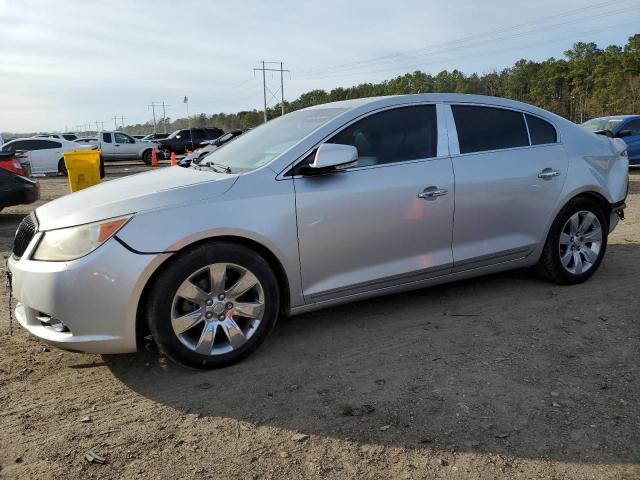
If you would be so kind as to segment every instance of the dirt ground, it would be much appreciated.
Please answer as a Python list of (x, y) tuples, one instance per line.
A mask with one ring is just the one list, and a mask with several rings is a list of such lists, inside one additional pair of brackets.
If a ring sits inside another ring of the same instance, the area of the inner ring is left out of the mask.
[[(2, 294), (0, 309), (0, 478), (70, 479), (75, 478), (186, 478), (273, 479), (504, 478), (640, 479), (640, 170), (632, 171), (627, 218), (613, 233), (603, 266), (591, 280), (580, 286), (560, 287), (542, 281), (529, 271), (516, 271), (372, 300), (283, 320), (262, 347), (243, 363), (218, 371), (192, 371), (175, 366), (150, 351), (121, 356), (103, 356), (62, 352), (31, 337), (15, 324), (9, 337), (8, 296)], [(19, 207), (0, 213), (0, 251), (8, 256), (19, 219), (33, 207)], [(45, 201), (67, 192), (62, 178), (41, 181)], [(107, 459), (105, 465), (89, 463), (84, 456), (89, 450)]]

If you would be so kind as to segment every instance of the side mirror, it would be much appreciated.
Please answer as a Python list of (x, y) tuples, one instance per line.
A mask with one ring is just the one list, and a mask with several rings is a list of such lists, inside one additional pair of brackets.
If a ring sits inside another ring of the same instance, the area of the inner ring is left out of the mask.
[(308, 167), (319, 172), (336, 171), (340, 171), (357, 165), (358, 156), (358, 152), (356, 147), (349, 145), (325, 143), (318, 148), (314, 160)]
[(616, 136), (618, 138), (622, 138), (630, 136), (634, 135), (632, 134), (634, 133), (630, 130), (623, 130), (619, 132), (618, 133)]

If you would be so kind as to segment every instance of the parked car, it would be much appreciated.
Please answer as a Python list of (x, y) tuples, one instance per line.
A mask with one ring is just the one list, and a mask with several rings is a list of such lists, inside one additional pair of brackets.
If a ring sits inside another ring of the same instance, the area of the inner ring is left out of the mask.
[(88, 144), (97, 144), (98, 142), (98, 138), (96, 137), (87, 137), (85, 138), (79, 138), (73, 141), (77, 143)]
[(143, 140), (151, 141), (156, 140), (167, 138), (169, 135), (169, 133), (151, 133), (153, 134), (149, 134), (144, 137), (143, 136)]
[(298, 110), (261, 125), (208, 156), (206, 162), (194, 168), (163, 169), (114, 180), (43, 204), (19, 226), (9, 264), (18, 322), (32, 334), (52, 344), (75, 351), (114, 353), (135, 351), (141, 339), (150, 335), (162, 351), (175, 361), (202, 368), (224, 366), (244, 358), (264, 340), (280, 315), (292, 315), (347, 302), (511, 269), (536, 266), (548, 280), (561, 284), (578, 284), (593, 276), (604, 258), (608, 238), (623, 212), (628, 186), (628, 161), (624, 141), (593, 135), (565, 119), (531, 105), (495, 97), (455, 94), (425, 94), (350, 100)]
[(188, 150), (192, 151), (201, 146), (206, 140), (214, 140), (224, 134), (223, 130), (216, 128), (192, 128), (191, 130), (187, 129), (177, 130), (164, 139), (157, 140), (164, 158), (169, 158), (171, 153), (182, 154)]
[(596, 133), (602, 133), (614, 138), (620, 138), (628, 145), (628, 151), (629, 163), (632, 165), (640, 164), (640, 115), (621, 115), (619, 116), (601, 117), (590, 120), (582, 124), (583, 128)]
[(152, 150), (155, 149), (158, 154), (160, 153), (157, 144), (148, 141), (138, 140), (123, 132), (104, 131), (98, 133), (98, 145), (105, 160), (140, 159), (147, 164), (151, 164), (152, 158)]
[(63, 139), (38, 137), (15, 139), (3, 145), (2, 151), (27, 151), (32, 174), (42, 174), (58, 172), (64, 175), (68, 174), (64, 161), (63, 154), (66, 152), (91, 149), (98, 149), (97, 145), (85, 145)]
[(44, 134), (36, 135), (36, 137), (43, 138), (55, 138), (70, 141), (74, 141), (79, 138), (76, 134), (70, 133), (66, 133), (58, 134), (60, 133), (56, 133), (52, 134)]
[(233, 130), (222, 135), (216, 139), (203, 142), (202, 146), (180, 160), (177, 164), (183, 167), (189, 167), (193, 163), (197, 164), (210, 153), (236, 138), (243, 133), (243, 130)]
[(9, 206), (34, 203), (39, 197), (39, 183), (30, 178), (28, 166), (20, 163), (12, 149), (7, 151), (0, 151), (0, 210)]

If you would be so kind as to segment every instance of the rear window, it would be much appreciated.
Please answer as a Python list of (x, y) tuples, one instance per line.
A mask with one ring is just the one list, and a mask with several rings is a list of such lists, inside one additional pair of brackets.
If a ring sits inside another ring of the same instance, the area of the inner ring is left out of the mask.
[(499, 108), (459, 105), (452, 105), (452, 109), (459, 141), (460, 153), (469, 153), (528, 146), (529, 140), (523, 114), (515, 111)]
[(537, 145), (555, 143), (557, 142), (557, 136), (555, 128), (549, 123), (537, 117), (527, 114), (525, 114), (532, 145)]

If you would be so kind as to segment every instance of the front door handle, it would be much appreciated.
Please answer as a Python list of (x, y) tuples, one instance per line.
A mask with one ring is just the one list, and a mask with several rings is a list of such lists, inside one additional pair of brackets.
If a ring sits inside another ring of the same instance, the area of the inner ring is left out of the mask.
[(433, 200), (438, 197), (446, 195), (449, 192), (445, 189), (441, 189), (436, 186), (431, 186), (424, 189), (423, 192), (418, 193), (416, 197), (427, 200)]
[(549, 180), (560, 175), (560, 172), (556, 170), (550, 169), (552, 168), (545, 168), (538, 174), (538, 178), (546, 180)]

